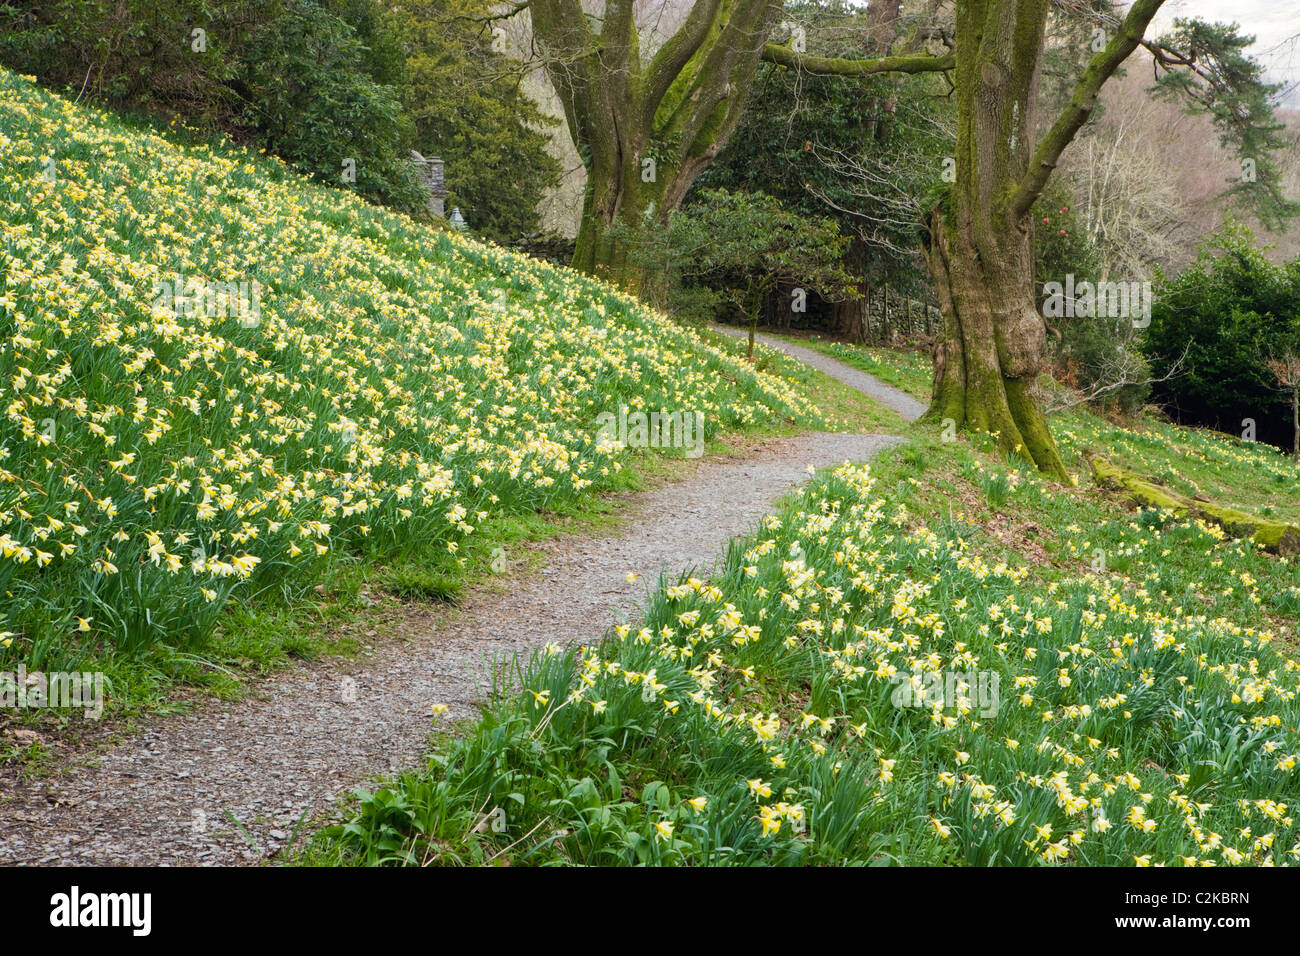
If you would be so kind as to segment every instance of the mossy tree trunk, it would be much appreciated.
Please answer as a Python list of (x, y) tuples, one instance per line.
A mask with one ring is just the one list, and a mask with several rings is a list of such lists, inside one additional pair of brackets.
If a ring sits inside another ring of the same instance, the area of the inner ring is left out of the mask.
[(662, 190), (656, 182), (641, 182), (638, 171), (629, 179), (626, 169), (589, 173), (582, 216), (571, 265), (581, 271), (604, 278), (638, 294), (647, 292), (648, 277), (638, 267), (631, 254), (630, 238), (644, 229), (661, 227), (667, 211), (662, 206)]
[(602, 18), (588, 17), (578, 0), (533, 0), (529, 5), (535, 34), (549, 76), (559, 96), (573, 141), (586, 166), (587, 184), (573, 267), (610, 279), (637, 293), (657, 292), (654, 277), (643, 275), (631, 253), (638, 233), (660, 227), (725, 144), (741, 116), (766, 41), (783, 7), (772, 0), (696, 0), (679, 29), (651, 57), (642, 57), (632, 0), (606, 0)]
[[(1046, 326), (1035, 304), (1030, 210), (1063, 152), (1092, 111), (1101, 87), (1141, 42), (1145, 29), (1164, 0), (1136, 0), (1078, 79), (1071, 101), (1039, 141), (1035, 142), (1039, 75), (1051, 0), (957, 0), (953, 55), (930, 61), (948, 60), (958, 111), (954, 182), (945, 202), (930, 212), (926, 255), (944, 317), (944, 328), (935, 349), (935, 376), (930, 418), (996, 434), (1000, 447), (1029, 457), (1044, 473), (1063, 478), (1067, 475), (1034, 389), (1046, 352)], [(911, 61), (912, 57), (888, 57), (863, 61), (798, 56), (788, 49), (769, 46), (765, 58), (810, 72), (851, 76), (879, 71), (888, 60)]]
[(1040, 406), (1034, 396), (1035, 382), (1042, 369), (1046, 343), (1045, 326), (1035, 307), (1032, 283), (1032, 261), (1027, 238), (1015, 231), (1004, 237), (1014, 245), (1009, 249), (999, 245), (986, 228), (984, 237), (994, 242), (994, 255), (982, 252), (973, 216), (959, 214), (953, 223), (938, 208), (931, 213), (931, 240), (926, 255), (944, 316), (944, 328), (935, 346), (935, 379), (929, 418), (995, 434), (1002, 449), (1029, 456), (1043, 471), (1063, 478), (1065, 471)]
[(1121, 27), (1087, 67), (1070, 105), (1040, 142), (1035, 143), (1040, 62), (1050, 4), (1047, 0), (968, 0), (957, 5), (956, 89), (958, 120), (955, 179), (946, 207), (931, 210), (927, 259), (946, 321), (936, 352), (934, 390), (929, 417), (995, 434), (1001, 448), (1028, 456), (1043, 472), (1062, 478), (1066, 473), (1035, 392), (1046, 354), (1046, 326), (1037, 306), (1034, 286), (1031, 209), (1062, 152), (1090, 113), (1102, 84), (1139, 44), (1146, 26), (1160, 5), (1159, 0), (1138, 1)]

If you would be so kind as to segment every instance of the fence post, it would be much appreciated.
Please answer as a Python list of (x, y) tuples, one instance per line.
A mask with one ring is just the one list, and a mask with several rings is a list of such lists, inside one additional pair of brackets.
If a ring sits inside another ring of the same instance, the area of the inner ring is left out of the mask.
[(887, 347), (892, 344), (893, 336), (893, 326), (889, 312), (889, 286), (887, 281), (883, 289), (884, 306), (882, 315), (883, 317), (882, 336), (883, 340), (882, 344)]

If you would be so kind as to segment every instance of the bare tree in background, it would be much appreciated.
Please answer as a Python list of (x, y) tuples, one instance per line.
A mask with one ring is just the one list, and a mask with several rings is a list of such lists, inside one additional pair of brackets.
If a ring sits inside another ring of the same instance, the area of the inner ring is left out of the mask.
[(1077, 210), (1101, 259), (1101, 282), (1116, 274), (1139, 280), (1150, 280), (1154, 265), (1171, 263), (1179, 253), (1186, 211), (1167, 167), (1135, 136), (1133, 119), (1120, 115), (1103, 122), (1098, 130), (1080, 140), (1065, 171), (1077, 200)]
[(1290, 349), (1279, 356), (1273, 356), (1265, 360), (1265, 366), (1273, 376), (1279, 390), (1289, 395), (1291, 400), (1293, 419), (1293, 458), (1300, 462), (1300, 351)]

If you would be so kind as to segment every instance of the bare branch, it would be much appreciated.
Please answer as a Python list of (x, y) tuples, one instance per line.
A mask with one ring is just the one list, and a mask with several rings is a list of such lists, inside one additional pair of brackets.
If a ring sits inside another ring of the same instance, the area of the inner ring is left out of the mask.
[(1097, 385), (1085, 393), (1073, 392), (1073, 397), (1067, 400), (1058, 397), (1046, 408), (1046, 414), (1052, 414), (1094, 401), (1104, 395), (1128, 386), (1148, 386), (1166, 381), (1181, 375), (1191, 346), (1190, 342), (1180, 357), (1173, 362), (1165, 374), (1159, 377), (1136, 378), (1132, 374), (1140, 366), (1140, 362), (1132, 351), (1124, 349), (1117, 353), (1119, 357), (1113, 365), (1103, 370), (1101, 378), (1106, 384)]

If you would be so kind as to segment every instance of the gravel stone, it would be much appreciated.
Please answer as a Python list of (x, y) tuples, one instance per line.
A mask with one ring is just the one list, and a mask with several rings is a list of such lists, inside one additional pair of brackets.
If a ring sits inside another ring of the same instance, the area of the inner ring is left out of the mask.
[[(847, 365), (818, 351), (758, 333), (755, 337), (756, 342), (782, 352), (839, 380), (898, 412), (905, 421), (915, 421), (928, 409), (926, 405), (908, 393), (884, 382), (865, 372)], [(740, 338), (748, 338), (747, 330), (721, 326), (713, 326), (718, 332)]]
[[(862, 461), (900, 439), (888, 435), (808, 433), (740, 446), (737, 457), (698, 460), (685, 478), (621, 500), (627, 521), (616, 534), (563, 536), (537, 545), (547, 563), (543, 573), (493, 580), (467, 594), (457, 610), (414, 603), (403, 606), (398, 637), (378, 640), (365, 662), (328, 659), (285, 669), (262, 681), (257, 692), (236, 703), (200, 699), (189, 713), (151, 718), (137, 734), (117, 742), (90, 765), (74, 756), (49, 777), (25, 780), (14, 767), (0, 770), (0, 864), (115, 865), (242, 865), (268, 862), (287, 840), (301, 840), (347, 791), (400, 768), (419, 764), (434, 726), (477, 716), (477, 707), (490, 697), (492, 668), (549, 643), (595, 643), (611, 625), (635, 617), (662, 571), (673, 578), (687, 570), (706, 576), (731, 538), (748, 532), (777, 499), (808, 478), (808, 468)], [(774, 345), (904, 412), (921, 403), (819, 353), (774, 341)], [(429, 717), (435, 703), (449, 708), (438, 718)]]

